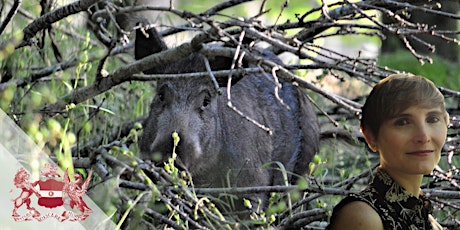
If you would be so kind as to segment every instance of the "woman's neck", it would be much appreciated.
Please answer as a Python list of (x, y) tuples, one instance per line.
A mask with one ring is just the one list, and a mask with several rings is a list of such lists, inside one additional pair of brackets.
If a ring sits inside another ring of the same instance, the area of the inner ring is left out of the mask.
[(418, 198), (420, 194), (421, 190), (420, 187), (423, 177), (423, 175), (413, 174), (406, 174), (398, 172), (392, 171), (394, 170), (389, 170), (381, 166), (380, 169), (386, 172), (395, 182), (401, 186), (407, 191), (413, 195)]

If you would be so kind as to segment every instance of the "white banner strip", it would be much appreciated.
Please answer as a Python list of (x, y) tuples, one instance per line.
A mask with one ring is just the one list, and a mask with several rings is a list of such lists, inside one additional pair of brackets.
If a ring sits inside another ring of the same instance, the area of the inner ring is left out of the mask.
[(40, 190), (39, 193), (40, 194), (42, 198), (53, 198), (62, 197), (62, 191), (52, 190)]

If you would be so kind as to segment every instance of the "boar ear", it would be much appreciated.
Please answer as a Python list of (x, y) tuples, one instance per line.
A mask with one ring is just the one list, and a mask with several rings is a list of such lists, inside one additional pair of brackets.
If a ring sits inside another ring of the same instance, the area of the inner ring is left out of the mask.
[[(150, 26), (144, 26), (140, 23), (138, 23), (138, 28), (136, 29), (135, 46), (135, 59), (138, 60), (150, 55), (166, 50), (167, 50), (167, 47), (161, 36), (156, 29)], [(148, 70), (143, 72), (147, 74), (152, 74), (158, 72), (158, 71), (154, 69)]]

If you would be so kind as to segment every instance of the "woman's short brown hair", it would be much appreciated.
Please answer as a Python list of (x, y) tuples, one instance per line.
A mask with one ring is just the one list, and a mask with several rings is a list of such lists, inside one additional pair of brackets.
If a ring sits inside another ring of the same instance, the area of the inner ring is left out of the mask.
[(430, 108), (439, 106), (443, 112), (446, 112), (444, 100), (444, 97), (433, 82), (421, 76), (410, 75), (406, 74), (392, 74), (385, 78), (375, 85), (368, 97), (362, 109), (361, 127), (369, 131), (377, 138), (381, 124), (386, 121), (394, 117), (408, 108), (415, 105)]

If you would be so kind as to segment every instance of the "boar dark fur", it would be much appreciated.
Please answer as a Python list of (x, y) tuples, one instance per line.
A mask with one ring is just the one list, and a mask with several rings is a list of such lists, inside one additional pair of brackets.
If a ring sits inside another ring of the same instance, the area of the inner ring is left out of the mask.
[[(246, 115), (273, 130), (271, 135), (247, 120), (227, 106), (226, 88), (221, 88), (223, 95), (217, 94), (210, 77), (195, 79), (162, 80), (157, 82), (156, 95), (151, 104), (150, 113), (144, 124), (144, 132), (140, 140), (141, 158), (150, 160), (155, 153), (161, 153), (164, 161), (171, 154), (173, 143), (171, 134), (176, 131), (181, 138), (176, 151), (179, 161), (191, 174), (196, 187), (238, 187), (280, 185), (285, 183), (276, 163), (267, 168), (262, 167), (268, 162), (281, 162), (288, 173), (288, 182), (295, 182), (296, 178), (306, 173), (312, 157), (318, 152), (319, 140), (319, 129), (316, 115), (310, 103), (302, 91), (291, 84), (284, 82), (278, 94), (290, 109), (285, 108), (275, 96), (275, 86), (271, 75), (253, 74), (243, 77), (231, 87), (232, 104)], [(206, 72), (203, 55), (195, 53), (182, 60), (159, 68), (150, 69), (144, 73), (181, 73)], [(144, 32), (136, 31), (135, 55), (137, 59), (168, 49), (155, 29), (149, 29), (147, 38)], [(228, 69), (232, 60), (226, 58), (215, 58), (210, 61), (213, 70)], [(262, 56), (281, 63), (273, 53), (259, 52)], [(260, 197), (264, 204), (265, 195), (249, 195), (245, 197), (253, 201)], [(247, 66), (255, 66), (248, 62)]]

